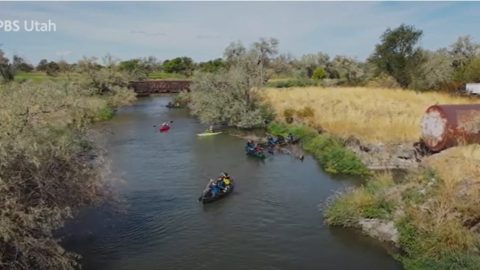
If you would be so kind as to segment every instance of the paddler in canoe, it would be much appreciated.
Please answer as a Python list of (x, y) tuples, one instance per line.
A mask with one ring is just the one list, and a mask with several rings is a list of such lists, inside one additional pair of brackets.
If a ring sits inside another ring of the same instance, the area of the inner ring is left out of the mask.
[(223, 172), (220, 177), (215, 180), (211, 178), (202, 194), (198, 199), (204, 203), (212, 202), (225, 196), (233, 191), (234, 186), (233, 181), (227, 173)]
[(219, 132), (216, 132), (213, 125), (210, 125), (208, 129), (203, 133), (200, 133), (196, 135), (199, 136), (208, 136), (221, 134), (223, 132), (217, 131)]
[(159, 131), (162, 132), (166, 132), (171, 128), (170, 124), (174, 122), (172, 121), (168, 122), (170, 123), (166, 122), (163, 122), (160, 126)]

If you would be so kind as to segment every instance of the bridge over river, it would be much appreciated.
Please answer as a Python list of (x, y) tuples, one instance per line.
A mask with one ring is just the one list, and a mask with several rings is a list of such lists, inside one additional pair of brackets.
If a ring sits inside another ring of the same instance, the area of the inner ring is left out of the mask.
[(152, 94), (169, 93), (177, 93), (183, 91), (190, 91), (190, 87), (191, 81), (189, 80), (144, 80), (140, 81), (132, 81), (129, 86), (136, 92), (138, 96), (148, 96)]

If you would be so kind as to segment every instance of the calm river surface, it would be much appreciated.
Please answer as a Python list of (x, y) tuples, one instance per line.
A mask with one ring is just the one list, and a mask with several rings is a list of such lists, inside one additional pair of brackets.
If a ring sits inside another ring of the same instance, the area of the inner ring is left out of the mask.
[[(244, 140), (226, 135), (203, 137), (195, 136), (205, 128), (183, 110), (170, 110), (165, 107), (169, 97), (142, 98), (134, 105), (120, 110), (112, 120), (105, 124), (107, 131), (104, 136), (113, 173), (126, 181), (119, 184), (119, 191), (124, 205), (123, 212), (102, 207), (85, 211), (65, 227), (65, 247), (82, 255), (83, 269), (92, 270), (228, 269), (401, 269), (400, 265), (390, 257), (378, 243), (357, 233), (342, 229), (332, 229), (323, 224), (321, 205), (334, 191), (353, 184), (353, 180), (332, 177), (322, 172), (315, 160), (308, 156), (301, 162), (286, 155), (269, 156), (264, 162), (245, 156), (244, 151)], [(209, 178), (217, 176), (223, 170), (229, 172), (237, 182), (235, 192), (227, 198), (204, 206), (197, 199)], [(174, 120), (173, 127), (168, 133), (161, 134), (152, 126), (166, 120)]]

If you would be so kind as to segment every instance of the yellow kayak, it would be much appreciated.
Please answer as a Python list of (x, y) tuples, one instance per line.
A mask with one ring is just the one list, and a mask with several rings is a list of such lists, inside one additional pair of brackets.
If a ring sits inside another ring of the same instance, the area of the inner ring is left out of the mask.
[(197, 134), (197, 136), (211, 136), (220, 134), (223, 132), (207, 132), (203, 133)]

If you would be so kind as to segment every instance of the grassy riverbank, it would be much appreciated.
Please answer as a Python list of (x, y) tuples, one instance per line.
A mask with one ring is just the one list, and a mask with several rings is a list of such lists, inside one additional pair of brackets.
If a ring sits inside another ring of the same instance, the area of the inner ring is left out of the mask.
[(135, 98), (133, 92), (127, 89), (115, 86), (99, 95), (89, 78), (85, 77), (81, 80), (29, 80), (23, 83), (0, 84), (0, 161), (0, 208), (0, 269), (75, 269), (77, 255), (65, 251), (53, 236), (53, 231), (61, 227), (65, 219), (70, 218), (78, 207), (90, 205), (105, 197), (107, 183), (104, 177), (105, 169), (101, 155), (96, 146), (85, 134), (90, 123), (111, 118), (116, 107), (129, 103)]
[(362, 228), (362, 222), (368, 219), (376, 219), (381, 224), (393, 224), (395, 229), (387, 233), (396, 234), (398, 238), (397, 245), (402, 249), (398, 257), (404, 264), (407, 269), (477, 269), (480, 264), (480, 255), (478, 251), (480, 247), (480, 178), (480, 145), (471, 145), (448, 149), (440, 154), (427, 158), (423, 169), (409, 174), (398, 181), (394, 181), (390, 175), (379, 175), (368, 180), (366, 185), (338, 195), (327, 207), (325, 213), (326, 222), (331, 225)]
[[(400, 253), (393, 255), (402, 262), (407, 269), (477, 269), (480, 264), (480, 171), (480, 145), (472, 145), (452, 148), (423, 160), (419, 169), (411, 171), (400, 179), (394, 179), (391, 173), (371, 174), (364, 185), (341, 192), (329, 201), (324, 212), (326, 223), (333, 226), (353, 227), (381, 240), (390, 242), (399, 247)], [(275, 110), (279, 121), (292, 121), (305, 124), (313, 128), (323, 130), (322, 138), (329, 138), (333, 135), (342, 138), (353, 136), (364, 142), (375, 143), (410, 143), (419, 139), (419, 122), (425, 109), (434, 103), (475, 103), (472, 99), (450, 96), (438, 93), (417, 93), (412, 91), (400, 90), (357, 88), (292, 88), (286, 90), (266, 89), (265, 99)], [(321, 146), (314, 145), (315, 149), (309, 149), (325, 168), (323, 161), (328, 154)], [(294, 132), (295, 128), (284, 128), (285, 125), (271, 127), (272, 133), (284, 133), (288, 130)], [(306, 146), (311, 139), (307, 137)]]
[(365, 176), (368, 172), (367, 168), (362, 163), (355, 155), (355, 154), (344, 147), (341, 140), (330, 135), (326, 134), (320, 134), (315, 130), (306, 126), (300, 125), (288, 125), (280, 123), (274, 123), (268, 126), (268, 133), (275, 135), (281, 135), (285, 137), (290, 133), (295, 137), (301, 139), (301, 144), (304, 150), (313, 155), (318, 161), (325, 171), (335, 174), (340, 174), (360, 176)]

